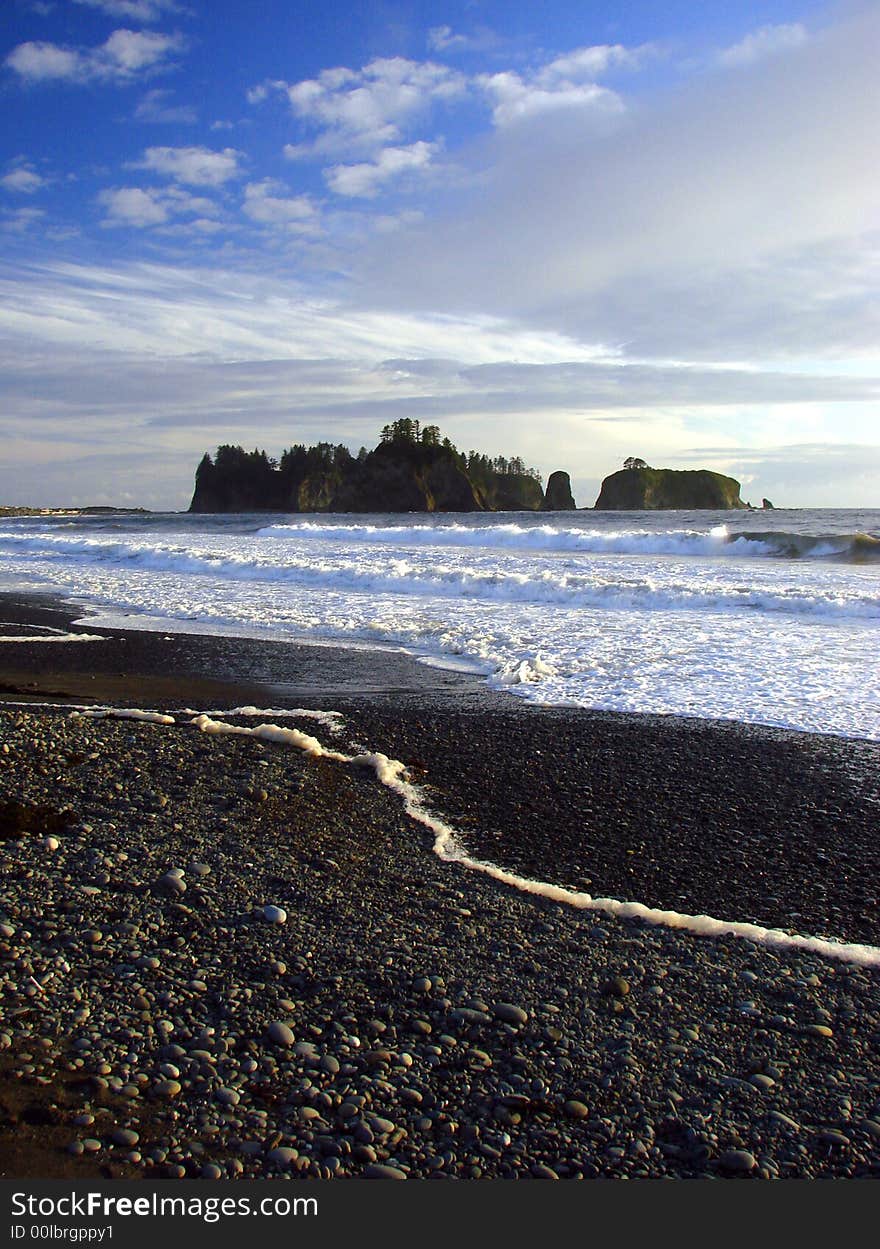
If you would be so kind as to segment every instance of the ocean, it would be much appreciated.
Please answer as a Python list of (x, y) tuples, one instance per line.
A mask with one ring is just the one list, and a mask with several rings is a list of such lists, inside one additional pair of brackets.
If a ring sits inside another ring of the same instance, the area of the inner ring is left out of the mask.
[(155, 514), (17, 517), (0, 519), (0, 588), (52, 590), (81, 605), (87, 625), (220, 634), (406, 651), (423, 662), (480, 673), (491, 686), (535, 703), (730, 720), (880, 741), (880, 511), (781, 510), (757, 512), (533, 513), (412, 515), (223, 515)]

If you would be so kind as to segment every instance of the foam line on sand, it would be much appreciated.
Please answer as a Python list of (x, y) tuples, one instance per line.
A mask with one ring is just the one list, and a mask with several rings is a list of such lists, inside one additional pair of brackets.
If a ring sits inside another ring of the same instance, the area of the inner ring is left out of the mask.
[(737, 937), (778, 950), (798, 951), (868, 967), (880, 967), (880, 947), (802, 935), (742, 921), (733, 921), (654, 908), (638, 902), (598, 897), (518, 875), (492, 863), (470, 857), (460, 842), (458, 832), (429, 809), (422, 791), (407, 779), (405, 764), (379, 752), (346, 755), (336, 750), (328, 750), (315, 738), (296, 730), (270, 724), (261, 724), (251, 728), (218, 722), (203, 714), (190, 722), (206, 733), (246, 735), (300, 749), (315, 757), (321, 756), (344, 763), (372, 768), (380, 782), (402, 799), (407, 814), (428, 829), (434, 836), (433, 851), (443, 861), (457, 863), (516, 889), (582, 910), (596, 911), (622, 919), (633, 919), (706, 937)]

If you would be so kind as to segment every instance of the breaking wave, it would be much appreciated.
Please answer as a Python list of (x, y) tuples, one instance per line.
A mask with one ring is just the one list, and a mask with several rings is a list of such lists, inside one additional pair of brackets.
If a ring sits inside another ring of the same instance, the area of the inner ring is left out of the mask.
[(428, 546), (483, 548), (530, 552), (548, 551), (646, 555), (704, 556), (831, 560), (858, 563), (880, 560), (880, 536), (861, 532), (838, 534), (807, 534), (785, 531), (731, 531), (727, 525), (718, 525), (707, 530), (675, 529), (658, 532), (647, 529), (600, 530), (550, 525), (526, 526), (510, 523), (471, 526), (460, 524), (418, 524), (381, 526), (368, 524), (332, 525), (308, 521), (271, 525), (258, 530), (258, 536), (267, 538), (340, 542), (417, 547)]
[[(250, 543), (239, 550), (186, 549), (178, 544), (151, 544), (57, 535), (34, 537), (0, 535), (14, 553), (59, 564), (77, 560), (84, 572), (89, 567), (125, 572), (139, 571), (279, 587), (288, 590), (328, 591), (356, 595), (392, 595), (425, 600), (475, 600), (490, 603), (581, 609), (781, 613), (832, 620), (880, 618), (880, 588), (813, 581), (808, 585), (757, 584), (724, 577), (659, 576), (653, 567), (646, 572), (640, 565), (611, 570), (601, 563), (502, 561), (476, 558), (475, 543), (466, 543), (472, 556), (441, 563), (425, 552), (408, 559), (397, 530), (399, 550), (378, 555), (343, 547), (329, 554), (283, 546), (264, 551), (261, 543)], [(389, 530), (375, 530), (386, 543)], [(438, 532), (416, 527), (403, 532)], [(339, 534), (341, 527), (328, 527), (325, 532)]]

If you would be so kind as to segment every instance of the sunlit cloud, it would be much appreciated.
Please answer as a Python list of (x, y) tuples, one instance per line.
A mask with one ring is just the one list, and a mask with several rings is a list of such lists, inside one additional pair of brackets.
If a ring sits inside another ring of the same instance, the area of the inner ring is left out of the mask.
[(90, 49), (72, 48), (45, 41), (33, 41), (20, 44), (9, 53), (4, 64), (28, 84), (63, 83), (82, 85), (93, 82), (124, 84), (167, 67), (171, 56), (184, 47), (182, 36), (120, 29), (113, 32), (102, 46)]
[(789, 24), (766, 25), (746, 35), (742, 40), (720, 52), (718, 56), (719, 63), (729, 67), (739, 67), (751, 65), (767, 57), (799, 47), (807, 41), (808, 35), (804, 26), (798, 22)]
[(439, 148), (439, 144), (420, 141), (406, 147), (389, 147), (380, 151), (374, 160), (350, 165), (336, 165), (324, 171), (325, 180), (332, 191), (342, 196), (369, 198), (375, 196), (387, 183), (399, 179), (402, 175), (427, 169)]
[(132, 164), (132, 168), (147, 170), (188, 185), (218, 187), (239, 176), (242, 154), (234, 149), (228, 148), (218, 151), (198, 146), (184, 147), (151, 147), (146, 150), (141, 161)]
[(47, 180), (37, 172), (33, 165), (26, 161), (21, 160), (14, 163), (12, 168), (0, 178), (0, 185), (4, 190), (19, 194), (31, 195), (48, 185)]

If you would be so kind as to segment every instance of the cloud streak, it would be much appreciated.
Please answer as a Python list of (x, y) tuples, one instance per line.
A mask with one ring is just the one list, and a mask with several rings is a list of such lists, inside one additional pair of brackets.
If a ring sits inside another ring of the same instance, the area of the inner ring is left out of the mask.
[(186, 9), (175, 0), (73, 0), (77, 4), (95, 9), (112, 18), (132, 21), (148, 24), (161, 20), (164, 15), (177, 15), (186, 13)]
[[(259, 412), (259, 440), (275, 452), (295, 440), (337, 439), (370, 444), (380, 426), (399, 414), (431, 419), (461, 444), (491, 447), (503, 422), (506, 437), (546, 473), (562, 465), (571, 471), (585, 500), (625, 455), (638, 452), (657, 462), (687, 463), (688, 450), (715, 438), (712, 466), (746, 471), (745, 450), (767, 467), (757, 472), (763, 494), (785, 494), (783, 466), (771, 464), (783, 428), (799, 443), (814, 417), (834, 411), (837, 443), (859, 445), (869, 437), (880, 377), (710, 368), (628, 361), (553, 335), (483, 318), (419, 317), (353, 308), (291, 288), (286, 282), (231, 272), (135, 265), (109, 270), (65, 266), (8, 273), (0, 286), (0, 435), (40, 429), (60, 437), (72, 419), (81, 429), (125, 427), (132, 436), (179, 448), (179, 465), (163, 484), (163, 506), (186, 506), (193, 465), (206, 445), (241, 440)], [(174, 215), (173, 203), (130, 201), (128, 216), (163, 214), (162, 229)], [(158, 506), (156, 485), (146, 468), (125, 487)], [(838, 504), (846, 488), (843, 452), (833, 460)], [(388, 356), (389, 344), (405, 348), (400, 356)]]

